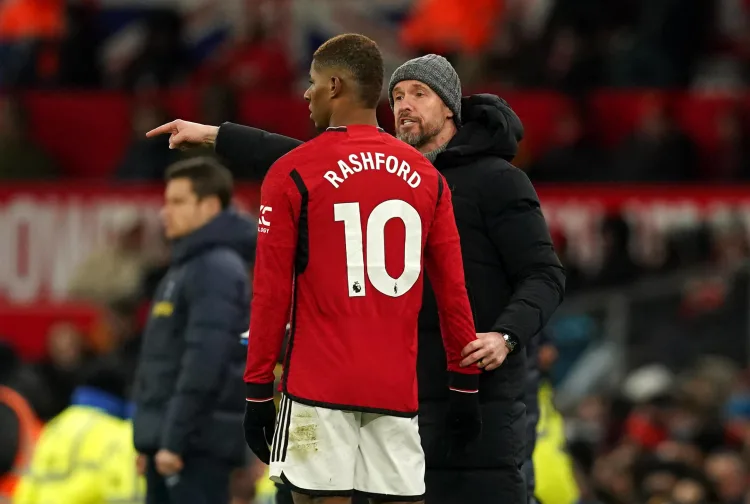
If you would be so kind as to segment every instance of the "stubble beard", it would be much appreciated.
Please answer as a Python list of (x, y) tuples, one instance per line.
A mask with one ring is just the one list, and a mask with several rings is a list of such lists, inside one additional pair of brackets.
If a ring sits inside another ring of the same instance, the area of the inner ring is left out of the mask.
[(418, 131), (414, 132), (397, 132), (396, 137), (400, 140), (415, 148), (419, 149), (425, 145), (442, 131), (445, 120), (443, 120), (441, 124), (434, 123), (430, 124), (426, 124), (422, 122), (418, 122)]

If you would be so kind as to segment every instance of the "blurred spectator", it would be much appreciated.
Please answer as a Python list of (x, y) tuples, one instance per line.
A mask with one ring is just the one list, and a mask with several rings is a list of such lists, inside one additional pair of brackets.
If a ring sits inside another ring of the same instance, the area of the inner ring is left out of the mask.
[(59, 323), (51, 326), (47, 338), (47, 353), (45, 359), (35, 365), (35, 369), (40, 378), (44, 381), (45, 391), (48, 396), (48, 407), (39, 412), (41, 419), (49, 420), (65, 409), (69, 404), (73, 391), (80, 383), (82, 373), (91, 358), (87, 351), (86, 344), (84, 337), (76, 327), (67, 323)]
[(670, 504), (702, 504), (706, 502), (715, 502), (708, 485), (702, 476), (694, 475), (681, 478), (677, 481), (672, 490)]
[(709, 456), (705, 464), (705, 469), (706, 473), (715, 486), (719, 497), (723, 504), (744, 504), (744, 498), (748, 488), (748, 478), (746, 465), (739, 455), (731, 452), (716, 453)]
[(638, 278), (639, 269), (631, 257), (631, 230), (627, 222), (620, 216), (606, 217), (602, 223), (603, 257), (601, 268), (592, 282), (599, 286), (610, 286), (626, 284), (634, 281)]
[(502, 12), (505, 0), (474, 0), (469, 3), (458, 0), (416, 0), (407, 20), (402, 27), (401, 40), (411, 50), (420, 53), (464, 53), (475, 54), (488, 45), (494, 33), (493, 28)]
[(162, 181), (166, 168), (180, 158), (180, 152), (168, 148), (168, 138), (163, 136), (151, 138), (144, 137), (146, 132), (163, 123), (167, 120), (167, 114), (159, 105), (149, 102), (136, 102), (133, 107), (131, 117), (132, 136), (128, 147), (115, 175), (117, 179), (135, 181)]
[(123, 208), (112, 216), (111, 229), (115, 236), (113, 241), (92, 252), (75, 270), (68, 286), (68, 295), (74, 298), (83, 299), (109, 306), (118, 303), (128, 303), (135, 309), (143, 291), (145, 274), (150, 264), (150, 260), (142, 248), (143, 243), (144, 223), (135, 208)]
[[(258, 92), (268, 91), (276, 93), (291, 92), (295, 79), (288, 52), (285, 47), (285, 42), (278, 37), (278, 26), (269, 23), (261, 14), (261, 2), (248, 2), (247, 7), (247, 18), (236, 38), (232, 38), (222, 49), (218, 58), (203, 66), (198, 72), (195, 80), (200, 83), (221, 82), (229, 84), (236, 90), (252, 90)], [(220, 124), (203, 120), (209, 124)]]
[(0, 426), (2, 430), (0, 448), (0, 499), (4, 502), (11, 500), (17, 488), (21, 476), (27, 472), (41, 427), (41, 423), (32, 410), (25, 398), (15, 390), (0, 384)]
[(37, 416), (42, 417), (54, 408), (54, 400), (47, 389), (44, 381), (33, 367), (22, 361), (20, 357), (10, 344), (0, 341), (0, 384), (12, 389), (22, 395), (30, 404)]
[(167, 9), (154, 9), (149, 11), (146, 23), (146, 40), (140, 52), (125, 70), (123, 78), (123, 84), (126, 89), (133, 90), (160, 88), (181, 83), (186, 79), (189, 66), (183, 40), (183, 21), (180, 15), (175, 11)]
[(26, 112), (18, 98), (14, 96), (0, 97), (0, 180), (25, 179), (42, 179), (55, 176), (57, 172), (52, 160), (46, 156), (41, 148), (33, 142), (29, 136), (28, 118)]
[(586, 122), (580, 110), (575, 107), (562, 112), (557, 119), (552, 147), (528, 168), (529, 174), (533, 182), (557, 182), (590, 181), (602, 179), (602, 172), (605, 166), (603, 155), (588, 133)]
[(65, 2), (61, 0), (10, 0), (0, 4), (0, 37), (4, 40), (11, 40), (45, 38), (56, 38), (62, 34), (64, 26), (64, 12)]
[(672, 114), (663, 99), (651, 96), (645, 99), (642, 104), (642, 119), (639, 127), (620, 147), (616, 152), (614, 165), (609, 179), (615, 181), (681, 182), (693, 180), (697, 177), (697, 152), (693, 141), (678, 127)]
[[(41, 424), (34, 409), (43, 406), (44, 392), (40, 382), (20, 360), (13, 347), (0, 340), (0, 502), (10, 501), (12, 497), (20, 477), (27, 469)], [(35, 404), (31, 403), (30, 398), (41, 399)]]
[(555, 408), (553, 402), (553, 392), (549, 383), (544, 383), (539, 389), (538, 397), (539, 405), (539, 422), (536, 428), (537, 436), (537, 443), (534, 452), (534, 468), (537, 481), (535, 495), (543, 504), (574, 504), (579, 502), (579, 492), (574, 475), (572, 462), (568, 454), (564, 451), (565, 443), (565, 428), (563, 418)]
[(0, 480), (12, 470), (18, 449), (18, 443), (19, 433), (18, 420), (12, 408), (6, 404), (0, 403)]
[(18, 86), (34, 84), (39, 75), (47, 76), (57, 70), (57, 53), (53, 46), (60, 41), (65, 29), (65, 18), (64, 14), (65, 4), (64, 0), (7, 0), (0, 3), (0, 85), (9, 86)]
[(68, 3), (67, 8), (67, 18), (65, 35), (59, 46), (59, 66), (55, 81), (58, 86), (69, 88), (95, 88), (101, 85), (100, 65), (98, 60), (101, 38), (99, 31), (101, 27), (98, 23), (97, 8), (93, 2), (86, 2), (79, 4)]
[(746, 262), (750, 257), (750, 243), (748, 235), (748, 230), (743, 217), (739, 212), (735, 211), (715, 221), (711, 231), (712, 233), (712, 259), (714, 264), (724, 271), (734, 271)]
[(583, 37), (570, 27), (562, 27), (553, 33), (543, 66), (538, 68), (539, 73), (538, 82), (544, 87), (555, 89), (578, 96), (601, 82), (600, 62), (596, 58), (596, 46), (588, 46), (586, 43), (588, 39)]
[(207, 124), (218, 126), (227, 121), (237, 121), (238, 108), (237, 97), (234, 90), (228, 86), (215, 84), (205, 89), (201, 96), (200, 109), (200, 122)]
[(685, 4), (668, 0), (654, 0), (650, 1), (626, 2), (632, 8), (629, 14), (631, 23), (628, 30), (620, 31), (611, 40), (611, 53), (608, 59), (610, 63), (610, 80), (613, 85), (621, 87), (686, 87), (690, 83), (696, 61), (706, 46), (711, 26), (713, 0), (695, 0)]
[[(228, 86), (219, 84), (214, 84), (205, 88), (200, 95), (200, 101), (199, 118), (201, 123), (217, 126), (221, 125), (223, 122), (236, 120), (238, 109), (237, 97), (234, 89)], [(187, 158), (192, 158), (207, 157), (217, 159), (218, 157), (212, 145), (204, 145), (183, 151), (183, 156)], [(241, 173), (237, 172), (236, 167), (233, 167), (232, 175), (236, 178), (243, 178)], [(159, 138), (167, 138), (163, 136)]]
[(739, 107), (735, 105), (723, 112), (717, 119), (718, 144), (716, 150), (711, 159), (708, 176), (720, 181), (750, 180), (750, 132), (748, 128), (747, 119)]
[(14, 502), (18, 504), (43, 504), (51, 502), (86, 504), (103, 504), (117, 502), (137, 504), (145, 500), (145, 481), (134, 469), (136, 454), (132, 442), (132, 427), (128, 419), (130, 408), (125, 398), (125, 379), (119, 371), (117, 362), (105, 360), (96, 364), (87, 371), (81, 386), (75, 389), (71, 405), (43, 429), (36, 448), (29, 472), (22, 479), (16, 491)]

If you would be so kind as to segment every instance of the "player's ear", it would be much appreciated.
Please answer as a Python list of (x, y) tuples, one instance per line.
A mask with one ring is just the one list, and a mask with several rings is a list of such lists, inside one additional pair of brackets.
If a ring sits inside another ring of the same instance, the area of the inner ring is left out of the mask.
[(335, 98), (341, 94), (343, 85), (341, 79), (337, 76), (331, 76), (329, 83), (329, 95), (331, 99)]

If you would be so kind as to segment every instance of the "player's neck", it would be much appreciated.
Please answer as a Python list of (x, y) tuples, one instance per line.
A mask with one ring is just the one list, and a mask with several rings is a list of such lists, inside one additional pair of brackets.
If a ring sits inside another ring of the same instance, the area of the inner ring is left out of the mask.
[(457, 132), (457, 129), (453, 120), (447, 120), (440, 132), (423, 145), (421, 145), (418, 149), (423, 155), (437, 150), (441, 148), (449, 142)]
[(334, 111), (330, 119), (329, 124), (330, 127), (338, 127), (352, 125), (363, 125), (378, 126), (376, 111), (373, 109), (351, 109), (347, 108), (346, 110)]

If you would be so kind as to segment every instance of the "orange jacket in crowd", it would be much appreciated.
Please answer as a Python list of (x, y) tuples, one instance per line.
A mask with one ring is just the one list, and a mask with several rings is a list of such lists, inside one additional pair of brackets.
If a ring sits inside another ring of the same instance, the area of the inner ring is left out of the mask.
[(0, 5), (0, 40), (13, 40), (25, 38), (57, 38), (61, 36), (64, 28), (64, 14), (65, 4), (64, 0), (1, 0)]
[(13, 469), (4, 476), (0, 477), (0, 504), (7, 498), (7, 503), (11, 501), (16, 485), (32, 460), (34, 447), (42, 429), (42, 424), (33, 411), (29, 404), (20, 394), (9, 388), (0, 385), (0, 403), (10, 408), (16, 415), (19, 421), (19, 441)]
[(402, 28), (401, 39), (404, 44), (415, 50), (441, 52), (461, 51), (475, 54), (489, 44), (494, 34), (499, 16), (504, 6), (504, 0), (419, 0), (411, 12), (410, 17)]

